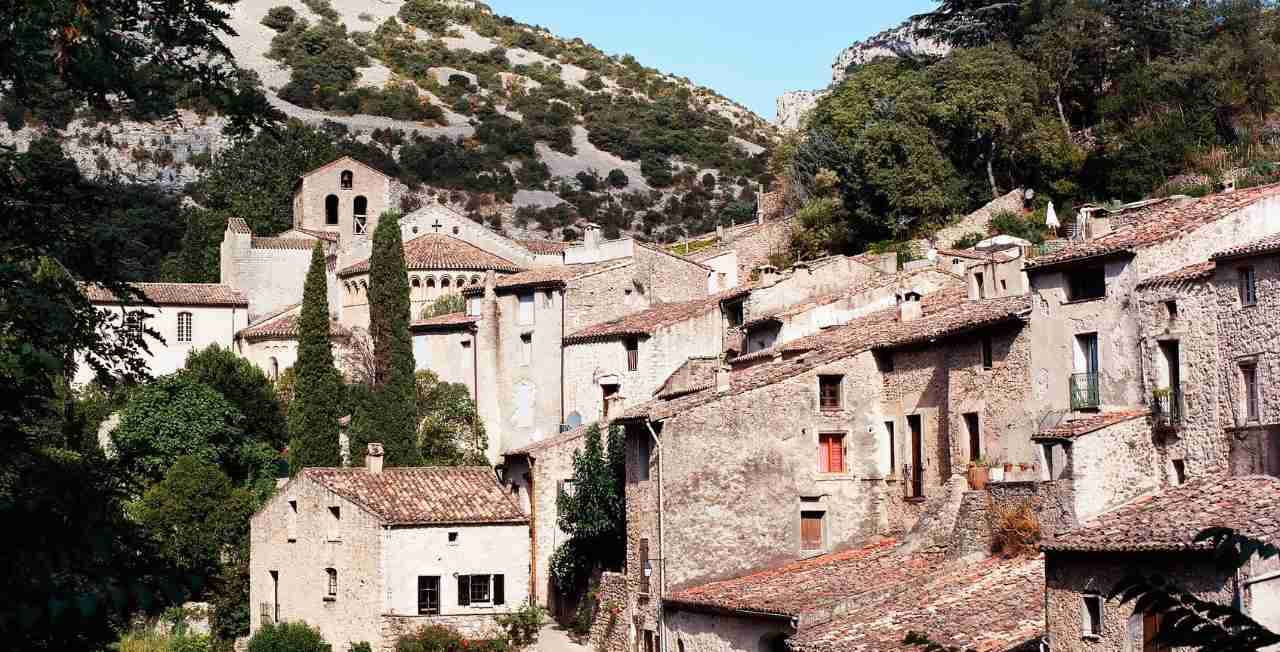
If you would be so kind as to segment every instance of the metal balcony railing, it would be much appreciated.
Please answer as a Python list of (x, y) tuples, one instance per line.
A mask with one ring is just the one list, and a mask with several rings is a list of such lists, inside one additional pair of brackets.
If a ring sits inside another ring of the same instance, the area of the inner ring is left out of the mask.
[(1152, 406), (1152, 414), (1157, 425), (1168, 427), (1175, 427), (1181, 424), (1181, 397), (1180, 388), (1175, 387), (1155, 391), (1153, 395)]
[(1071, 409), (1076, 410), (1097, 408), (1100, 404), (1099, 375), (1095, 373), (1078, 373), (1070, 375), (1070, 393)]

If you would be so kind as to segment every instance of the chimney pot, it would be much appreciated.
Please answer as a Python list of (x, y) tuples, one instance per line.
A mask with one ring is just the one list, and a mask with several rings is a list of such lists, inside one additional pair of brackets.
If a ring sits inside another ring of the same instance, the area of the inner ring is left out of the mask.
[(777, 282), (779, 276), (777, 268), (772, 265), (767, 264), (759, 267), (759, 279), (762, 285), (766, 286), (771, 285)]
[(601, 237), (601, 230), (599, 225), (595, 223), (590, 222), (585, 225), (583, 242), (585, 247), (589, 250), (595, 250), (599, 248)]
[(367, 447), (366, 462), (366, 467), (367, 471), (373, 474), (380, 474), (383, 469), (383, 459), (384, 451), (382, 443), (369, 443)]

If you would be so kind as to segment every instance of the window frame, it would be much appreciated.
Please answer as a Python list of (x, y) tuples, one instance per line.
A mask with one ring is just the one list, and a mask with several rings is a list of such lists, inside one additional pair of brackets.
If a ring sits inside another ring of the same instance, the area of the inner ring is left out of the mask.
[(516, 297), (517, 305), (516, 324), (523, 326), (535, 325), (536, 321), (536, 298), (534, 292), (518, 292)]
[(650, 480), (650, 467), (652, 460), (652, 444), (648, 432), (642, 432), (637, 439), (636, 451), (637, 457), (637, 466), (635, 476), (636, 481), (646, 481)]
[(1258, 366), (1255, 360), (1250, 360), (1239, 363), (1241, 375), (1242, 389), (1242, 397), (1244, 401), (1243, 411), (1246, 423), (1256, 423), (1261, 421), (1261, 403), (1260, 384), (1258, 378)]
[(818, 403), (820, 411), (837, 411), (843, 409), (843, 374), (818, 374)]
[[(1104, 265), (1082, 267), (1065, 272), (1068, 303), (1105, 299), (1107, 295), (1106, 278), (1106, 269)], [(1100, 282), (1095, 286), (1091, 283), (1084, 281), (1098, 281), (1099, 279), (1085, 276), (1087, 274), (1096, 274), (1100, 277)], [(1099, 292), (1095, 294), (1091, 292)]]
[[(826, 548), (826, 522), (825, 520), (826, 512), (822, 510), (801, 510), (799, 514), (800, 550), (802, 554), (822, 553)], [(806, 520), (816, 521), (818, 529), (817, 547), (806, 547), (807, 544), (805, 536), (805, 525)]]
[[(828, 431), (818, 433), (818, 442), (819, 460), (818, 471), (823, 474), (848, 474), (846, 433), (842, 431)], [(839, 460), (838, 468), (833, 468), (833, 453), (835, 449), (839, 451)]]
[(1257, 295), (1256, 268), (1251, 265), (1246, 265), (1237, 268), (1238, 282), (1238, 294), (1241, 307), (1253, 307), (1257, 305)]
[(626, 352), (628, 371), (634, 372), (638, 370), (639, 352), (639, 337), (628, 337), (624, 339), (624, 348)]
[(980, 348), (982, 368), (986, 370), (994, 369), (994, 342), (992, 336), (988, 335), (980, 337)]
[[(192, 312), (188, 311), (182, 311), (177, 313), (176, 341), (180, 343), (189, 343), (193, 342), (194, 326), (194, 316)], [(184, 327), (184, 320), (185, 322), (185, 330)]]
[(338, 573), (335, 568), (329, 567), (325, 569), (327, 579), (326, 586), (325, 601), (330, 602), (336, 601), (338, 593)]
[(1082, 637), (1089, 639), (1101, 639), (1105, 626), (1105, 607), (1103, 597), (1096, 593), (1086, 593), (1081, 596), (1082, 619), (1081, 617)]
[(973, 462), (982, 457), (982, 439), (981, 416), (979, 412), (967, 412), (962, 414), (962, 418), (965, 424), (969, 447), (969, 461)]
[(533, 354), (532, 349), (532, 332), (520, 334), (521, 346), (521, 366), (530, 366), (532, 363)]
[[(441, 577), (437, 575), (430, 575), (426, 576), (417, 576), (418, 598), (418, 615), (439, 615), (441, 611)], [(431, 600), (429, 596), (434, 595), (434, 611), (431, 605)], [(427, 600), (424, 603), (424, 596), (428, 596)], [(424, 580), (427, 580), (426, 585), (424, 587)], [(431, 586), (434, 579), (434, 587)]]

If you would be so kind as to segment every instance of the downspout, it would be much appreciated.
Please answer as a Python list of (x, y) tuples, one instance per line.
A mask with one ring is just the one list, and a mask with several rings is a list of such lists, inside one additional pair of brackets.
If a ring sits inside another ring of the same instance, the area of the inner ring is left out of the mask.
[(565, 386), (564, 382), (565, 376), (564, 369), (565, 345), (564, 347), (565, 329), (565, 314), (567, 299), (567, 286), (561, 290), (561, 319), (560, 323), (561, 329), (561, 334), (557, 346), (559, 350), (560, 366), (559, 390), (561, 395), (559, 416), (557, 426), (557, 434), (559, 433), (562, 426), (565, 422)]
[(477, 413), (479, 412), (478, 403), (478, 350), (479, 346), (478, 328), (473, 325), (470, 331), (472, 335), (473, 367), (473, 378), (472, 397), (473, 401), (476, 405)]
[(659, 591), (657, 600), (660, 652), (667, 652), (667, 634), (665, 626), (665, 616), (664, 597), (666, 593), (665, 572), (665, 564), (666, 560), (664, 528), (663, 463), (664, 456), (660, 439), (655, 432), (649, 419), (645, 418), (644, 423), (654, 441), (658, 455), (658, 542), (659, 564)]

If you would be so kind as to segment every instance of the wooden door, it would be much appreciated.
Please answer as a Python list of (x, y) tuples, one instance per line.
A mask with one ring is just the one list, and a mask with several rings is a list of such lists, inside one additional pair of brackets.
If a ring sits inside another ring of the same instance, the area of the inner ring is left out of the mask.
[(911, 483), (912, 497), (924, 497), (924, 484), (923, 477), (924, 471), (923, 432), (921, 415), (907, 415), (907, 421), (910, 429), (911, 445)]

